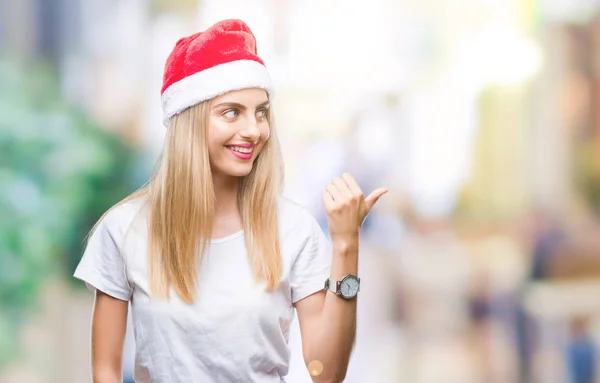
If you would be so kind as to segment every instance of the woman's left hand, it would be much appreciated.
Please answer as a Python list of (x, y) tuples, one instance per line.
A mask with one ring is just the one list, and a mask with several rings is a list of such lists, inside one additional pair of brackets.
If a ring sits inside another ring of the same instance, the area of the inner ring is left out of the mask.
[(327, 187), (323, 194), (323, 201), (326, 211), (329, 230), (332, 240), (341, 239), (358, 236), (363, 223), (371, 209), (381, 196), (387, 192), (388, 188), (379, 188), (375, 190), (365, 198), (363, 193), (353, 176), (348, 173), (344, 173), (341, 178), (335, 178)]

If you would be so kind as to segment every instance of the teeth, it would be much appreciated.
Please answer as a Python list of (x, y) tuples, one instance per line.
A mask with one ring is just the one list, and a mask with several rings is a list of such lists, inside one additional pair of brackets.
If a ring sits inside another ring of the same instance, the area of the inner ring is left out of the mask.
[(238, 152), (242, 153), (246, 153), (247, 154), (252, 153), (253, 149), (251, 148), (246, 148), (234, 146), (232, 146), (231, 149)]

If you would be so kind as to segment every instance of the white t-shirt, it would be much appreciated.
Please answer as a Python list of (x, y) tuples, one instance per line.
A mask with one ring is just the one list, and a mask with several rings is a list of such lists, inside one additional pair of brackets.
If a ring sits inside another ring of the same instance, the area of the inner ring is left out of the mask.
[(282, 197), (279, 206), (279, 223), (283, 262), (283, 275), (278, 289), (272, 293), (265, 292), (264, 285), (254, 282), (247, 257), (243, 232), (213, 240), (200, 268), (198, 282), (198, 297), (193, 305), (186, 304), (172, 291), (170, 301), (150, 299), (147, 260), (147, 209), (140, 199), (118, 206), (108, 213), (92, 236), (74, 275), (85, 282), (90, 289), (98, 289), (116, 298), (131, 301), (136, 348), (134, 378), (136, 382), (192, 382), (215, 383), (284, 382), (289, 363), (288, 333), (294, 316), (292, 304), (322, 289), (330, 271), (332, 248), (314, 217), (304, 208)]

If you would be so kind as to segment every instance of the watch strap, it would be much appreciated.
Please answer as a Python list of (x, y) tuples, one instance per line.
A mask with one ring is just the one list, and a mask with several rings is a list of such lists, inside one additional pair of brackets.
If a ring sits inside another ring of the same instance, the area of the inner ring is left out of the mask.
[(325, 284), (324, 288), (330, 291), (335, 294), (339, 295), (341, 293), (340, 290), (340, 281), (336, 281), (331, 279), (332, 278), (327, 278), (325, 282)]

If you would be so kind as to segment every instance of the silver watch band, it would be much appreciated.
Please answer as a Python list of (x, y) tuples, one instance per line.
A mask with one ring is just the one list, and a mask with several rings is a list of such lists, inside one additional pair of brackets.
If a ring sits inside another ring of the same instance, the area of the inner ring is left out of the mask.
[(339, 288), (340, 282), (341, 281), (335, 281), (330, 278), (328, 278), (325, 283), (325, 288), (335, 294), (340, 294)]

